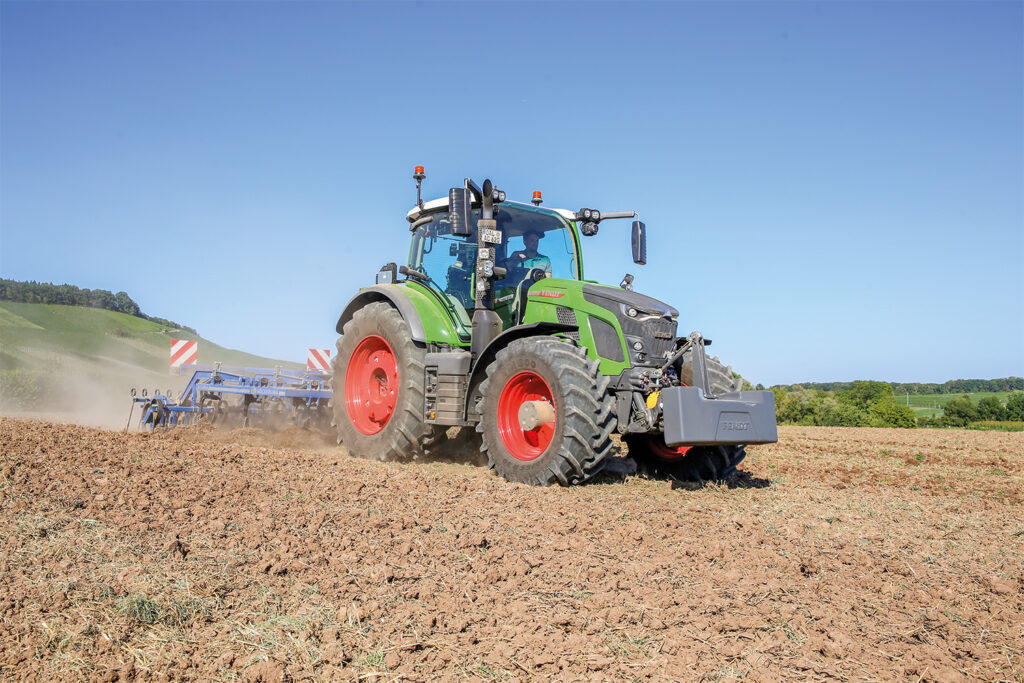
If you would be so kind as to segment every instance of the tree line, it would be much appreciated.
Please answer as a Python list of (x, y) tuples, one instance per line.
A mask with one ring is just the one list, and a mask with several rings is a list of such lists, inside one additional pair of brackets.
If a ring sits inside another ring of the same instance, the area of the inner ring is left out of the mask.
[(792, 424), (814, 426), (879, 427), (913, 428), (918, 426), (916, 415), (909, 407), (897, 404), (892, 387), (888, 383), (872, 381), (856, 381), (848, 383), (848, 388), (834, 391), (820, 389), (798, 388), (791, 390), (780, 387), (771, 387), (775, 397), (778, 424)]
[(1009, 422), (1024, 421), (1024, 392), (1015, 392), (1010, 394), (1005, 405), (995, 396), (982, 397), (976, 404), (967, 396), (954, 398), (946, 403), (943, 407), (943, 415), (936, 418), (919, 418), (919, 423), (923, 426), (939, 426), (966, 427), (975, 422)]
[(956, 397), (945, 404), (942, 415), (934, 418), (918, 417), (910, 407), (898, 403), (891, 384), (877, 381), (857, 381), (849, 383), (849, 389), (830, 391), (821, 389), (797, 388), (793, 390), (777, 387), (771, 389), (775, 395), (777, 423), (816, 426), (877, 427), (913, 428), (918, 427), (967, 427), (976, 422), (1011, 422), (1024, 421), (1024, 391), (1017, 391), (1010, 394), (1005, 404), (996, 396), (986, 396), (976, 403), (968, 396)]
[(0, 278), (0, 301), (9, 301), (23, 303), (55, 304), (97, 308), (118, 312), (151, 321), (164, 326), (183, 330), (197, 334), (195, 329), (161, 318), (144, 314), (136, 302), (124, 291), (115, 293), (100, 289), (85, 289), (67, 284), (57, 285), (32, 281), (23, 282)]
[[(919, 394), (926, 395), (931, 394), (1024, 391), (1024, 378), (1012, 376), (998, 379), (962, 379), (952, 380), (942, 383), (899, 383), (891, 382), (887, 383), (892, 389), (895, 394)], [(774, 385), (771, 389), (782, 389), (786, 391), (811, 390), (819, 390), (829, 392), (850, 391), (856, 382), (826, 382), (822, 383), (804, 383), (785, 385)]]

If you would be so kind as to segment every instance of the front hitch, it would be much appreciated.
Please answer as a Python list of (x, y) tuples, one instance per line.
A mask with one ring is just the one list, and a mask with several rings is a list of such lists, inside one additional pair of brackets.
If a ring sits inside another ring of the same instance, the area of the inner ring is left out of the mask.
[(686, 341), (668, 360), (660, 369), (663, 372), (675, 365), (686, 352), (692, 350), (694, 366), (693, 379), (693, 385), (701, 389), (706, 397), (714, 397), (710, 390), (710, 383), (708, 375), (705, 350), (706, 344), (710, 344), (710, 340), (705, 340), (699, 331), (692, 331)]

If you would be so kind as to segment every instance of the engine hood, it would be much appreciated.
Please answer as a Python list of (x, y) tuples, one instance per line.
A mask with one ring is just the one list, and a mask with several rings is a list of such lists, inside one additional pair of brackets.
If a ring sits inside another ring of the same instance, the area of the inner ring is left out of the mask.
[(606, 302), (610, 301), (634, 308), (643, 313), (673, 318), (678, 317), (678, 310), (665, 303), (651, 297), (635, 292), (616, 287), (612, 287), (588, 283), (583, 283), (582, 292), (586, 300), (607, 307)]

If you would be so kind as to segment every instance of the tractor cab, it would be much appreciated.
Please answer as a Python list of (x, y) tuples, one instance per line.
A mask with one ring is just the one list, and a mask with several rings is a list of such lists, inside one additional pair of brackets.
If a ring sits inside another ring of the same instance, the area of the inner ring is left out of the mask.
[[(501, 319), (503, 330), (522, 323), (525, 313), (528, 291), (535, 282), (550, 277), (578, 280), (583, 279), (578, 241), (572, 212), (507, 201), (494, 210), (500, 242), (486, 245), (494, 248), (494, 264), (506, 271), (505, 277), (495, 282), (491, 305)], [(409, 268), (427, 277), (424, 283), (445, 300), (457, 323), (469, 331), (473, 307), (478, 245), (476, 230), (470, 235), (459, 235), (453, 228), (447, 199), (438, 199), (413, 209), (407, 216), (415, 225), (409, 258)], [(480, 218), (480, 208), (471, 210), (474, 225)], [(533, 241), (529, 234), (537, 237), (534, 249), (530, 251), (527, 241)]]

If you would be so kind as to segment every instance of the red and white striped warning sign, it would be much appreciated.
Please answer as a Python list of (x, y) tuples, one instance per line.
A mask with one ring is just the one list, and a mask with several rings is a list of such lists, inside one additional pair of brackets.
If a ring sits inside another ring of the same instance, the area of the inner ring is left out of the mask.
[(198, 356), (198, 346), (197, 341), (181, 340), (172, 340), (170, 346), (170, 371), (173, 373), (179, 370), (183, 364), (196, 364)]
[(308, 349), (307, 360), (307, 369), (317, 371), (330, 372), (330, 349), (312, 349)]

